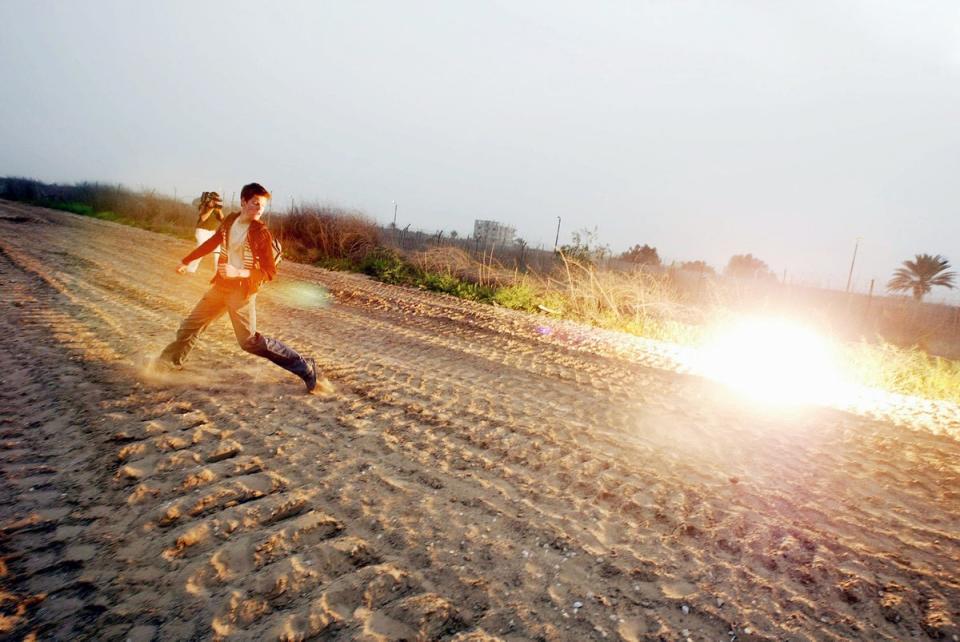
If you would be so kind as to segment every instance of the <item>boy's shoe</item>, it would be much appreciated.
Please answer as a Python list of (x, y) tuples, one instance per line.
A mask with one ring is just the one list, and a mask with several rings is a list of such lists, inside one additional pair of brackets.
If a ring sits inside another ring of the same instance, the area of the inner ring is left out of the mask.
[(307, 377), (304, 379), (308, 394), (323, 396), (332, 395), (335, 391), (334, 386), (325, 378), (319, 378), (315, 359), (311, 358), (306, 360), (309, 368)]

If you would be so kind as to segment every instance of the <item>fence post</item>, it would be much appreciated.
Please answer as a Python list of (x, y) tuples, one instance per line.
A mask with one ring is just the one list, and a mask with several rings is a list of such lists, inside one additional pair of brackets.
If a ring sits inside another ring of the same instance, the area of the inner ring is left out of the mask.
[(695, 299), (698, 303), (702, 303), (702, 296), (703, 284), (705, 277), (705, 264), (701, 264), (698, 271), (697, 286), (696, 292)]
[(861, 323), (861, 334), (863, 334), (864, 328), (869, 318), (869, 313), (871, 308), (874, 289), (875, 279), (871, 279), (868, 295)]

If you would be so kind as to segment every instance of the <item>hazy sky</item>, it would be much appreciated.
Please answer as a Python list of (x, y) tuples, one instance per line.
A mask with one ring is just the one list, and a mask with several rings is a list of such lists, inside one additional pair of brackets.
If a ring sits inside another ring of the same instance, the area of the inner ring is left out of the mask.
[(864, 290), (873, 276), (884, 283), (900, 262), (919, 252), (939, 253), (960, 264), (960, 2), (807, 0), (563, 2), (369, 1), (315, 2), (63, 2), (2, 0), (0, 49), (0, 175), (23, 175), (49, 181), (95, 180), (153, 189), (189, 200), (205, 189), (224, 189), (228, 197), (247, 181), (258, 180), (274, 192), (276, 210), (297, 198), (356, 208), (383, 223), (391, 220), (396, 199), (400, 226), (469, 233), (476, 217), (511, 223), (529, 243), (552, 248), (557, 216), (562, 216), (561, 243), (573, 230), (596, 226), (601, 239), (618, 252), (635, 243), (655, 245), (666, 260), (705, 260), (720, 269), (734, 253), (752, 253), (798, 280), (843, 287), (856, 236), (862, 237), (854, 283)]

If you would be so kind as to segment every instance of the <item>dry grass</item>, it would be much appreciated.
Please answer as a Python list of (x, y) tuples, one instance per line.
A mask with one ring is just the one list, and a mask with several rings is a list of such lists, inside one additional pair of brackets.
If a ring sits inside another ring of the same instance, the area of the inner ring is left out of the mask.
[(359, 263), (380, 244), (379, 231), (374, 222), (359, 213), (316, 205), (295, 205), (287, 214), (272, 221), (271, 228), (280, 239), (286, 254), (293, 260), (309, 263), (324, 261), (345, 261)]
[(847, 345), (847, 361), (858, 381), (866, 385), (904, 394), (944, 400), (960, 403), (960, 362), (930, 355), (917, 348), (903, 348), (887, 343), (868, 343), (864, 341)]
[(408, 259), (414, 267), (423, 273), (430, 273), (453, 277), (479, 286), (500, 287), (515, 285), (523, 278), (518, 271), (506, 268), (493, 259), (492, 254), (482, 256), (481, 260), (477, 260), (464, 250), (449, 246), (440, 246), (408, 254)]
[(602, 327), (623, 330), (644, 336), (683, 343), (695, 342), (700, 334), (697, 327), (703, 320), (702, 310), (683, 303), (683, 298), (669, 274), (638, 269), (630, 272), (618, 272), (598, 270), (591, 265), (576, 261), (561, 254), (561, 266), (552, 273), (541, 279), (538, 288), (562, 297), (562, 314), (567, 317)]
[(162, 196), (151, 190), (135, 192), (118, 187), (92, 183), (84, 183), (77, 186), (76, 200), (90, 204), (96, 212), (113, 212), (121, 217), (141, 222), (147, 229), (162, 230), (175, 230), (190, 234), (194, 228), (197, 214), (195, 208), (172, 198)]
[(472, 258), (469, 253), (456, 247), (440, 246), (423, 251), (413, 252), (409, 257), (410, 262), (418, 269), (423, 272), (428, 272), (451, 276), (465, 280), (477, 280), (479, 274), (478, 270), (479, 263)]
[(699, 340), (703, 316), (698, 308), (681, 302), (682, 296), (668, 275), (637, 270), (629, 273), (600, 270), (593, 265), (579, 262), (561, 254), (559, 264), (548, 274), (524, 273), (504, 268), (487, 255), (477, 259), (460, 249), (442, 246), (410, 254), (408, 259), (420, 273), (438, 275), (498, 290), (492, 298), (497, 304), (517, 309), (542, 311), (565, 318), (601, 327), (625, 331), (644, 336), (689, 344)]

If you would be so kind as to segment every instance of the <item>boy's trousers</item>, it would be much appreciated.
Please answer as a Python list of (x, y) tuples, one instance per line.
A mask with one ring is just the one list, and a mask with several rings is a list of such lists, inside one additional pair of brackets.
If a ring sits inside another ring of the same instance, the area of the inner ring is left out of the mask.
[(305, 380), (310, 373), (310, 368), (301, 355), (278, 340), (262, 336), (256, 329), (256, 318), (255, 295), (244, 297), (244, 289), (239, 279), (230, 281), (218, 279), (179, 326), (175, 340), (164, 349), (160, 358), (180, 366), (196, 344), (201, 333), (224, 312), (228, 313), (239, 345), (245, 351), (265, 358)]

